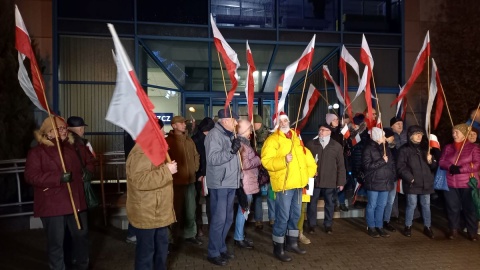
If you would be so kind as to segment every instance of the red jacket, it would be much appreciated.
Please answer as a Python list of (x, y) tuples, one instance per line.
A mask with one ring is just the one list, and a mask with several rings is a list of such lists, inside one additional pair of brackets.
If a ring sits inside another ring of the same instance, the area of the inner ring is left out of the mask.
[[(30, 150), (26, 159), (25, 172), (25, 180), (34, 187), (34, 217), (46, 217), (66, 215), (73, 213), (72, 205), (70, 199), (67, 184), (59, 182), (63, 171), (55, 141), (51, 141), (44, 137), (37, 137), (38, 145)], [(82, 176), (82, 167), (78, 156), (75, 150), (73, 137), (70, 134), (67, 139), (61, 143), (66, 171), (72, 173), (72, 181), (70, 184), (77, 212), (83, 211), (87, 208), (85, 198)], [(87, 148), (83, 145), (77, 145), (84, 163), (92, 173), (94, 169), (93, 162), (93, 157)]]
[[(454, 163), (458, 156), (459, 151), (455, 149), (453, 144), (449, 144), (444, 147), (439, 163), (441, 169), (447, 170), (447, 183), (450, 188), (469, 188), (468, 184), (471, 174), (477, 179), (479, 179), (480, 161), (480, 149), (478, 146), (467, 141), (465, 144), (460, 156), (456, 165), (461, 166), (460, 171), (462, 173), (455, 175), (451, 175), (448, 171), (450, 166)], [(480, 187), (480, 182), (478, 186)]]

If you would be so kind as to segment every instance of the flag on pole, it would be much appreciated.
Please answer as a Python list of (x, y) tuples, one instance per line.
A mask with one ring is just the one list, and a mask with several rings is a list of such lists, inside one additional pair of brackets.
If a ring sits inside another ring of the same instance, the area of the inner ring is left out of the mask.
[(353, 114), (351, 106), (351, 102), (350, 98), (348, 94), (348, 81), (347, 68), (346, 64), (348, 63), (353, 69), (357, 75), (358, 79), (358, 83), (361, 80), (359, 70), (359, 66), (357, 62), (353, 57), (348, 51), (344, 45), (342, 45), (341, 58), (340, 56), (339, 65), (340, 71), (342, 72), (344, 79), (344, 92), (343, 90), (344, 95), (345, 105), (347, 108), (347, 112), (351, 120), (352, 118), (353, 120)]
[(348, 139), (350, 136), (350, 131), (348, 127), (348, 125), (344, 125), (344, 126), (341, 131), (342, 136), (343, 134), (344, 139)]
[(440, 144), (436, 135), (432, 134), (430, 134), (429, 137), (429, 144), (431, 148), (435, 148), (440, 149)]
[(379, 112), (378, 115), (376, 125), (376, 127), (381, 129), (384, 127), (382, 127), (381, 112)]
[(368, 66), (365, 66), (364, 71), (359, 83), (359, 86), (354, 99), (356, 99), (365, 89), (367, 84), (368, 72)]
[(433, 105), (434, 100), (437, 95), (437, 93), (436, 70), (437, 70), (435, 62), (433, 58), (432, 59), (432, 71), (430, 81), (430, 86), (426, 110), (425, 129), (429, 134), (430, 132), (430, 128), (429, 130), (430, 125), (431, 113)]
[(247, 68), (247, 73), (246, 84), (245, 93), (247, 101), (248, 117), (248, 121), (252, 123), (253, 117), (253, 109), (254, 89), (255, 85), (254, 82), (253, 73), (256, 69), (254, 62), (252, 53), (247, 40), (246, 43)]
[(239, 76), (237, 70), (240, 66), (237, 54), (230, 46), (223, 37), (216, 25), (212, 13), (210, 17), (211, 18), (211, 22), (214, 38), (214, 43), (217, 50), (220, 54), (225, 64), (226, 70), (229, 75), (232, 86), (228, 93), (225, 104), (224, 109), (227, 110), (230, 103), (233, 98), (235, 92), (238, 84)]
[(403, 186), (402, 181), (402, 179), (398, 179), (396, 189), (397, 193), (404, 194)]
[[(445, 104), (444, 96), (444, 92), (439, 75), (439, 73), (435, 62), (433, 58), (432, 59), (432, 73), (434, 72), (435, 74), (435, 80), (437, 89), (436, 106), (434, 122), (434, 131), (437, 127), (442, 114), (444, 104)], [(433, 67), (436, 69), (433, 71)]]
[(298, 130), (302, 130), (308, 121), (308, 119), (319, 98), (321, 95), (319, 91), (318, 91), (311, 83), (308, 91), (304, 108), (302, 113), (302, 117), (298, 120), (302, 122), (297, 126)]
[[(18, 77), (20, 85), (33, 104), (38, 108), (50, 114), (46, 100), (45, 89), (45, 84), (36, 60), (35, 55), (31, 46), (30, 38), (27, 30), (18, 8), (15, 4), (15, 21), (16, 25), (15, 34), (15, 47), (18, 52), (18, 58), (19, 64)], [(30, 67), (32, 78), (30, 79), (24, 63), (25, 58), (28, 58), (30, 62)]]
[(110, 122), (126, 130), (139, 145), (153, 164), (157, 166), (164, 162), (167, 154), (168, 146), (158, 124), (158, 120), (153, 112), (154, 107), (139, 82), (132, 65), (122, 45), (112, 24), (107, 24), (112, 35), (116, 53), (115, 58), (117, 66), (117, 77), (115, 89), (105, 119)]
[(403, 87), (404, 89), (403, 91), (401, 90), (398, 97), (391, 103), (391, 107), (392, 106), (400, 101), (408, 92), (417, 78), (421, 73), (423, 71), (424, 65), (430, 55), (430, 46), (429, 31), (427, 31), (422, 47), (417, 57), (413, 67), (412, 73), (407, 82)]
[(303, 71), (310, 67), (314, 52), (315, 40), (316, 35), (314, 35), (302, 54), (299, 59), (298, 59), (288, 66), (287, 67), (284, 74), (280, 78), (279, 82), (283, 80), (282, 90), (282, 94), (280, 100), (278, 100), (278, 94), (280, 88), (278, 84), (275, 91), (275, 114), (279, 114), (283, 110), (285, 103), (286, 97), (290, 89), (291, 84), (293, 80), (294, 75), (298, 72)]
[(367, 42), (364, 33), (362, 36), (362, 42), (361, 46), (360, 55), (361, 62), (365, 64), (368, 67), (367, 74), (365, 90), (365, 99), (367, 106), (367, 110), (368, 116), (366, 116), (366, 119), (370, 117), (372, 117), (372, 98), (371, 94), (370, 81), (372, 77), (373, 70), (374, 64), (373, 57), (371, 53)]
[(346, 106), (343, 97), (343, 95), (340, 88), (333, 78), (330, 73), (327, 65), (323, 65), (323, 75), (325, 79), (334, 85), (334, 87), (336, 94), (337, 98), (342, 105)]

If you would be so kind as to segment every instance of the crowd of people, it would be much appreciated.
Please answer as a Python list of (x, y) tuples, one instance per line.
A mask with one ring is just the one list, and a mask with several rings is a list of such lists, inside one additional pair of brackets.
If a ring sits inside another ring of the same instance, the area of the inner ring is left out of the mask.
[[(207, 117), (203, 119), (192, 134), (188, 132), (185, 117), (175, 115), (171, 122), (172, 129), (166, 138), (170, 160), (158, 166), (153, 165), (140, 147), (130, 139), (126, 151), (127, 194), (127, 215), (130, 223), (128, 241), (136, 243), (135, 269), (166, 269), (167, 256), (172, 246), (184, 244), (203, 245), (201, 238), (208, 224), (208, 261), (216, 265), (224, 266), (236, 256), (227, 248), (226, 239), (231, 227), (235, 222), (234, 243), (239, 248), (252, 249), (255, 243), (245, 235), (244, 227), (252, 210), (256, 230), (263, 230), (263, 200), (267, 199), (269, 223), (272, 227), (272, 253), (279, 261), (288, 262), (293, 259), (288, 253), (306, 254), (299, 244), (309, 244), (308, 234), (315, 234), (317, 229), (317, 203), (321, 196), (325, 202), (325, 215), (322, 228), (325, 233), (333, 234), (333, 216), (335, 211), (348, 211), (351, 206), (365, 207), (366, 233), (373, 238), (388, 237), (396, 230), (390, 220), (399, 217), (398, 200), (398, 187), (402, 187), (405, 199), (405, 222), (402, 234), (411, 237), (413, 220), (422, 216), (425, 236), (435, 239), (430, 208), (431, 194), (440, 193), (444, 199), (449, 230), (446, 237), (456, 239), (465, 228), (467, 239), (478, 241), (478, 218), (475, 203), (471, 196), (472, 178), (479, 179), (480, 163), (479, 131), (480, 111), (471, 110), (470, 119), (452, 127), (452, 142), (439, 148), (430, 145), (426, 130), (416, 124), (405, 129), (402, 118), (392, 117), (389, 127), (377, 126), (376, 111), (358, 113), (351, 119), (343, 118), (331, 113), (325, 115), (325, 122), (318, 124), (318, 136), (304, 143), (298, 131), (292, 128), (290, 118), (283, 112), (274, 116), (272, 132), (267, 129), (261, 116), (255, 115), (251, 124), (230, 110), (220, 109), (217, 121)], [(81, 117), (72, 117), (67, 121), (57, 115), (46, 119), (36, 133), (38, 144), (28, 154), (24, 179), (35, 187), (34, 215), (41, 218), (48, 238), (47, 250), (50, 269), (63, 269), (65, 262), (70, 263), (81, 269), (87, 269), (89, 261), (88, 250), (87, 206), (84, 189), (85, 171), (93, 172), (94, 151), (88, 141), (82, 138), (86, 124)], [(434, 191), (434, 180), (442, 176), (449, 189), (442, 192)], [(71, 255), (64, 252), (66, 235), (75, 247)], [(208, 223), (201, 218), (201, 200), (206, 200)], [(76, 205), (76, 216), (71, 205), (71, 199)], [(163, 133), (164, 124), (160, 119), (158, 123)], [(353, 191), (353, 198), (348, 196), (346, 190)], [(56, 152), (62, 150), (62, 160)], [(80, 231), (77, 227), (77, 222), (83, 227)], [(237, 197), (238, 207), (233, 206)]]

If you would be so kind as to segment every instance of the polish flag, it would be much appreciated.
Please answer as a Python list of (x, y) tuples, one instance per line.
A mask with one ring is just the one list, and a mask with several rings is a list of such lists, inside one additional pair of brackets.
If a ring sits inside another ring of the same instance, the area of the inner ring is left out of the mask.
[(373, 57), (371, 53), (367, 42), (364, 33), (362, 36), (362, 42), (361, 46), (360, 55), (361, 62), (365, 64), (368, 68), (366, 81), (365, 92), (365, 98), (367, 106), (367, 112), (370, 117), (372, 114), (372, 98), (371, 94), (370, 81), (372, 77), (373, 70), (374, 64)]
[(357, 132), (356, 136), (352, 139), (352, 146), (354, 146), (360, 142), (361, 140), (361, 138), (359, 134)]
[(433, 105), (434, 100), (437, 95), (437, 83), (436, 78), (437, 68), (434, 60), (432, 57), (432, 71), (430, 81), (430, 86), (426, 110), (425, 129), (428, 132), (430, 132), (430, 125), (431, 113)]
[(435, 148), (440, 149), (440, 144), (436, 135), (432, 134), (430, 134), (429, 137), (429, 144), (431, 148)]
[(342, 105), (346, 106), (344, 101), (342, 93), (340, 88), (333, 78), (330, 73), (327, 65), (323, 65), (323, 75), (325, 79), (334, 85), (335, 90), (337, 98)]
[[(50, 114), (49, 108), (46, 100), (45, 89), (45, 84), (43, 78), (40, 73), (40, 70), (36, 61), (35, 55), (31, 46), (31, 42), (25, 25), (17, 6), (15, 4), (15, 21), (16, 25), (15, 34), (15, 47), (18, 52), (18, 58), (19, 64), (18, 77), (20, 85), (33, 104), (38, 108)], [(30, 60), (30, 68), (32, 79), (30, 80), (27, 70), (24, 64), (25, 57)]]
[(365, 66), (364, 71), (359, 83), (359, 86), (354, 99), (355, 99), (365, 90), (367, 83), (368, 73), (368, 66)]
[(344, 92), (343, 90), (344, 95), (345, 105), (347, 108), (347, 112), (351, 120), (352, 118), (353, 120), (353, 115), (351, 105), (350, 107), (351, 102), (350, 98), (348, 94), (348, 82), (347, 67), (346, 65), (347, 63), (353, 68), (357, 75), (359, 83), (361, 79), (359, 72), (359, 66), (357, 62), (353, 57), (348, 51), (344, 45), (342, 45), (341, 58), (340, 56), (339, 64), (339, 68), (343, 75), (344, 79)]
[(406, 84), (403, 86), (404, 90), (399, 92), (399, 96), (391, 103), (391, 107), (392, 106), (400, 101), (408, 92), (414, 83), (417, 78), (421, 73), (423, 71), (424, 65), (430, 55), (430, 46), (429, 31), (427, 31), (422, 47), (417, 57), (413, 67), (412, 73)]
[(344, 125), (344, 126), (341, 131), (342, 136), (343, 134), (344, 139), (348, 139), (350, 136), (350, 131), (348, 127), (348, 125)]
[(310, 85), (307, 95), (305, 105), (303, 110), (301, 120), (300, 118), (299, 121), (303, 121), (298, 125), (297, 130), (302, 130), (308, 121), (310, 115), (318, 100), (321, 95), (319, 91), (311, 84)]
[(231, 81), (232, 86), (228, 93), (225, 104), (224, 109), (227, 110), (230, 103), (233, 98), (235, 92), (238, 84), (239, 76), (237, 70), (240, 66), (240, 64), (236, 53), (230, 46), (223, 37), (216, 25), (211, 13), (211, 22), (214, 38), (215, 47), (222, 57), (224, 62)]
[(314, 52), (315, 40), (316, 35), (314, 35), (310, 42), (305, 49), (300, 58), (295, 61), (287, 67), (284, 74), (280, 78), (279, 82), (283, 80), (282, 90), (282, 94), (280, 100), (278, 100), (278, 94), (280, 88), (278, 84), (275, 90), (275, 113), (278, 114), (284, 109), (285, 101), (295, 74), (299, 72), (303, 71), (310, 67)]
[(381, 118), (381, 112), (378, 113), (378, 114), (376, 126), (378, 128), (383, 129), (383, 126)]
[(247, 66), (247, 75), (246, 82), (245, 95), (247, 99), (248, 119), (249, 122), (252, 122), (253, 118), (253, 110), (254, 88), (254, 82), (253, 73), (256, 69), (253, 58), (252, 53), (247, 40), (246, 43)]
[(402, 183), (402, 179), (398, 179), (396, 189), (397, 193), (404, 194), (403, 186)]
[(163, 134), (160, 129), (157, 118), (153, 112), (154, 107), (140, 84), (130, 61), (122, 45), (112, 24), (107, 24), (112, 35), (116, 53), (114, 56), (117, 66), (117, 80), (115, 89), (105, 119), (110, 122), (126, 130), (139, 145), (153, 164), (157, 166), (163, 163), (166, 157), (168, 147)]
[[(435, 81), (437, 89), (436, 106), (434, 122), (434, 129), (438, 128), (437, 127), (442, 114), (443, 107), (445, 103), (443, 86), (442, 86), (437, 67), (432, 57), (432, 73), (434, 72), (435, 74)], [(433, 65), (436, 68), (433, 72)]]

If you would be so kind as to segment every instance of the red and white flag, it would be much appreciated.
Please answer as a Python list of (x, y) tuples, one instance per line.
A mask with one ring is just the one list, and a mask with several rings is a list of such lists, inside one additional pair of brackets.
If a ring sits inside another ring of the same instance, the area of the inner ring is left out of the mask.
[(402, 181), (402, 179), (398, 179), (396, 189), (397, 193), (404, 194), (403, 186)]
[(310, 85), (307, 95), (305, 105), (303, 109), (302, 116), (299, 120), (299, 121), (303, 121), (298, 125), (297, 130), (302, 130), (305, 126), (308, 121), (310, 115), (318, 100), (321, 95), (319, 91), (311, 84)]
[[(48, 105), (46, 100), (45, 89), (45, 84), (36, 60), (35, 55), (31, 46), (30, 38), (23, 20), (17, 6), (15, 4), (15, 21), (16, 25), (15, 36), (15, 47), (18, 52), (18, 58), (19, 64), (18, 77), (20, 85), (26, 94), (36, 107), (50, 114)], [(24, 63), (25, 58), (28, 58), (30, 62), (30, 67), (32, 78), (31, 81)]]
[(168, 146), (162, 133), (156, 117), (153, 111), (154, 107), (138, 80), (132, 65), (118, 37), (113, 25), (107, 24), (112, 35), (116, 53), (115, 58), (117, 66), (117, 77), (115, 89), (106, 116), (106, 120), (126, 130), (139, 145), (153, 164), (157, 166), (164, 162), (167, 154)]
[(351, 106), (350, 107), (351, 102), (350, 98), (348, 94), (348, 81), (347, 68), (346, 64), (348, 63), (353, 69), (357, 75), (358, 79), (358, 83), (361, 80), (359, 72), (359, 66), (357, 62), (353, 57), (348, 51), (344, 45), (342, 45), (342, 49), (339, 62), (339, 68), (343, 75), (344, 79), (344, 92), (343, 90), (344, 95), (345, 105), (347, 109), (347, 112), (351, 120), (352, 118), (353, 120), (353, 114)]
[(252, 53), (247, 40), (246, 42), (246, 46), (247, 68), (247, 73), (246, 84), (245, 93), (247, 101), (248, 119), (249, 122), (252, 122), (253, 118), (253, 110), (254, 88), (255, 86), (254, 82), (253, 73), (256, 69), (254, 62)]
[(430, 46), (429, 31), (427, 31), (422, 47), (417, 57), (413, 67), (412, 73), (407, 82), (403, 87), (405, 89), (402, 91), (400, 91), (399, 96), (391, 103), (391, 107), (392, 106), (400, 101), (408, 92), (413, 85), (418, 76), (420, 75), (423, 70), (425, 62), (428, 58), (430, 55)]
[(381, 112), (379, 112), (378, 115), (376, 125), (376, 127), (381, 129), (383, 128), (382, 123), (381, 116)]
[(435, 148), (440, 149), (440, 144), (436, 135), (432, 134), (430, 134), (429, 137), (429, 144), (431, 148)]
[(348, 127), (348, 125), (344, 125), (343, 129), (342, 127), (341, 133), (345, 139), (348, 139), (350, 136), (350, 131)]
[(431, 113), (433, 106), (434, 100), (437, 95), (437, 83), (436, 78), (437, 68), (434, 60), (432, 57), (432, 71), (430, 81), (430, 86), (426, 110), (425, 129), (429, 134), (430, 132), (430, 125)]
[(370, 81), (373, 75), (372, 76), (374, 64), (373, 57), (371, 53), (367, 42), (364, 33), (362, 36), (362, 42), (361, 46), (360, 55), (361, 62), (365, 64), (368, 67), (367, 74), (365, 90), (365, 99), (367, 106), (367, 110), (368, 116), (372, 117), (372, 98), (371, 94)]
[(343, 97), (343, 95), (339, 86), (335, 81), (331, 75), (330, 73), (327, 65), (323, 65), (323, 75), (325, 79), (334, 85), (334, 87), (336, 94), (337, 98), (342, 105), (346, 106)]
[(369, 71), (368, 66), (365, 66), (364, 71), (359, 83), (359, 86), (354, 99), (356, 99), (365, 89), (367, 84), (367, 80)]
[(278, 100), (279, 86), (276, 87), (275, 92), (275, 113), (278, 114), (284, 109), (285, 101), (295, 74), (299, 72), (303, 71), (310, 67), (314, 52), (315, 40), (316, 35), (314, 35), (302, 54), (299, 59), (298, 59), (288, 66), (287, 67), (284, 74), (281, 77), (279, 81), (283, 81), (282, 90), (282, 94), (280, 100)]
[(238, 84), (239, 76), (237, 70), (240, 66), (237, 54), (230, 46), (223, 37), (216, 25), (212, 13), (210, 17), (211, 18), (211, 22), (214, 38), (214, 43), (217, 50), (221, 55), (226, 67), (227, 72), (230, 78), (232, 86), (228, 93), (225, 104), (224, 108), (226, 111), (231, 101), (232, 100)]
[(360, 142), (361, 140), (361, 138), (359, 134), (357, 132), (356, 136), (352, 139), (352, 146), (354, 146)]
[[(444, 93), (443, 86), (442, 86), (438, 70), (433, 58), (432, 59), (432, 74), (434, 71), (435, 75), (435, 81), (437, 89), (436, 105), (434, 123), (434, 131), (437, 127), (442, 114), (444, 103), (445, 105)], [(433, 70), (433, 67), (435, 67), (435, 70)]]

